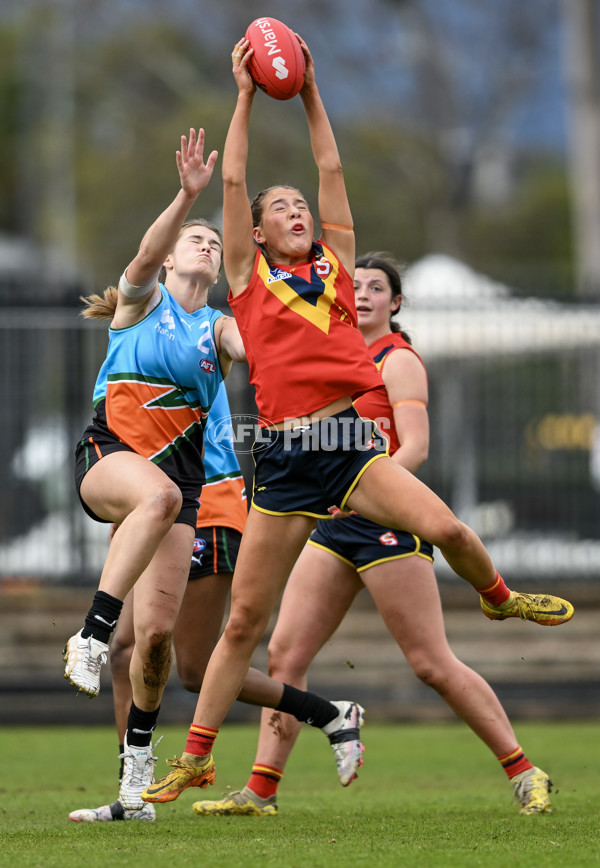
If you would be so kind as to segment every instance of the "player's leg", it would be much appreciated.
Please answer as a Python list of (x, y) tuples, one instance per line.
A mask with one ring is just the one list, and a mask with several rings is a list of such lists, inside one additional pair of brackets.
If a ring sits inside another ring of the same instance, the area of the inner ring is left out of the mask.
[(126, 595), (149, 564), (157, 547), (174, 522), (181, 508), (182, 498), (179, 488), (153, 463), (132, 452), (124, 451), (108, 454), (91, 466), (81, 481), (80, 495), (89, 508), (100, 518), (120, 525), (111, 542), (101, 577), (100, 583), (82, 629), (68, 641), (63, 652), (65, 663), (65, 677), (82, 692), (95, 697), (100, 690), (100, 666), (106, 661), (110, 634), (116, 625)]
[(208, 665), (193, 722), (217, 730), (239, 692), (247, 675), (252, 656), (265, 631), (278, 598), (314, 524), (313, 518), (301, 515), (273, 516), (251, 509), (241, 544), (232, 584), (230, 614), (224, 630)]
[[(353, 566), (326, 551), (307, 544), (295, 565), (283, 593), (277, 620), (269, 645), (269, 674), (277, 680), (301, 689), (306, 689), (306, 674), (312, 660), (338, 627), (356, 595), (363, 586)], [(256, 758), (246, 787), (220, 800), (207, 800), (194, 803), (193, 810), (200, 815), (236, 815), (263, 816), (277, 814), (276, 795), (278, 785), (302, 724), (294, 716), (263, 707)], [(351, 743), (346, 728), (337, 743), (332, 743), (343, 785), (348, 785), (356, 775), (355, 769), (360, 763), (361, 746), (359, 736)], [(343, 703), (356, 709), (361, 708), (355, 703)], [(355, 716), (361, 717), (363, 710), (357, 710)], [(357, 719), (354, 723), (357, 729), (361, 721)]]
[[(220, 634), (233, 573), (216, 573), (188, 582), (174, 633), (175, 656), (178, 673), (184, 687), (191, 692), (199, 693), (207, 666)], [(238, 697), (238, 701), (261, 706), (266, 703), (271, 707), (277, 706), (281, 700), (283, 685), (258, 670), (250, 668)]]
[(172, 640), (176, 622), (187, 585), (193, 541), (193, 529), (189, 524), (175, 523), (160, 543), (150, 564), (137, 582), (134, 597), (134, 616), (135, 644), (131, 660), (130, 673), (134, 702), (139, 708), (152, 713), (158, 708), (172, 663)]
[[(447, 642), (439, 593), (431, 562), (417, 555), (379, 564), (361, 572), (361, 577), (369, 590), (390, 632), (402, 650), (416, 675), (439, 694), (456, 714), (480, 737), (503, 765), (517, 792), (519, 783), (523, 792), (519, 798), (522, 814), (551, 810), (548, 795), (550, 783), (548, 776), (532, 765), (523, 754), (509, 720), (500, 702), (490, 686), (480, 675), (456, 658)], [(523, 780), (529, 782), (526, 794)]]
[(110, 643), (110, 662), (115, 720), (119, 740), (119, 744), (122, 748), (127, 727), (127, 719), (132, 698), (132, 690), (129, 675), (129, 670), (135, 641), (133, 617), (133, 600), (135, 589), (132, 590), (125, 599), (122, 612)]
[(214, 765), (210, 754), (219, 727), (243, 686), (254, 651), (266, 629), (272, 612), (289, 574), (314, 524), (314, 519), (303, 515), (274, 516), (251, 509), (243, 536), (234, 573), (229, 619), (209, 661), (183, 756), (173, 765), (175, 769), (143, 793), (146, 801), (171, 801), (187, 786), (203, 786), (214, 781)]
[(546, 595), (529, 595), (510, 591), (495, 569), (489, 556), (479, 537), (466, 525), (457, 519), (444, 502), (411, 473), (387, 457), (381, 457), (366, 468), (347, 500), (347, 505), (361, 515), (381, 525), (406, 530), (428, 540), (439, 548), (447, 562), (456, 573), (471, 584), (481, 596), (484, 614), (493, 619), (501, 620), (508, 617), (519, 617), (549, 626), (563, 623), (572, 617), (573, 607), (566, 600)]
[(98, 589), (122, 599), (149, 564), (159, 544), (173, 524), (181, 508), (181, 491), (159, 467), (141, 456), (128, 452), (117, 452), (108, 455), (91, 467), (83, 479), (80, 490), (81, 497), (97, 516), (120, 525), (110, 544)]
[(195, 693), (199, 693), (206, 667), (220, 634), (231, 584), (232, 573), (225, 572), (208, 575), (188, 581), (174, 632), (175, 657), (178, 674), (185, 689)]
[[(200, 556), (193, 557), (189, 578), (174, 632), (175, 655), (178, 673), (184, 688), (199, 694), (207, 665), (221, 631), (233, 575), (226, 567), (235, 567), (242, 536), (238, 531), (220, 526), (197, 529), (197, 535), (201, 536), (204, 547)], [(255, 705), (276, 707), (282, 699), (283, 685), (274, 681), (263, 673), (251, 668), (237, 699)]]
[[(353, 567), (325, 550), (306, 545), (296, 563), (283, 593), (275, 627), (269, 643), (269, 674), (278, 681), (305, 690), (307, 670), (317, 653), (337, 629), (357, 593), (363, 586)], [(287, 761), (302, 725), (294, 716), (263, 707), (256, 757), (246, 786), (222, 799), (196, 802), (192, 809), (201, 816), (224, 816), (231, 815), (264, 816), (277, 814), (276, 792)], [(361, 741), (353, 745), (347, 740), (347, 729), (343, 740), (332, 747), (338, 750), (342, 781), (346, 786), (356, 775), (355, 770), (360, 761)], [(358, 752), (358, 758), (347, 754), (351, 747)]]
[[(110, 643), (110, 662), (112, 679), (114, 712), (118, 738), (120, 760), (119, 783), (122, 778), (124, 742), (128, 716), (132, 699), (132, 693), (129, 675), (129, 667), (134, 644), (133, 607), (134, 588), (125, 599), (122, 612)], [(144, 804), (143, 808), (136, 810), (126, 810), (118, 799), (110, 805), (104, 805), (94, 809), (80, 809), (70, 813), (69, 818), (77, 822), (86, 822), (126, 820), (155, 821), (155, 809), (153, 805)]]
[(160, 544), (151, 563), (137, 582), (134, 597), (134, 617), (135, 643), (130, 666), (130, 677), (132, 688), (132, 701), (128, 716), (124, 750), (124, 771), (120, 788), (119, 799), (125, 808), (132, 810), (142, 808), (141, 792), (152, 783), (155, 758), (152, 754), (152, 735), (157, 723), (161, 699), (171, 668), (173, 631), (187, 583), (193, 542), (193, 529), (189, 524), (175, 523)]

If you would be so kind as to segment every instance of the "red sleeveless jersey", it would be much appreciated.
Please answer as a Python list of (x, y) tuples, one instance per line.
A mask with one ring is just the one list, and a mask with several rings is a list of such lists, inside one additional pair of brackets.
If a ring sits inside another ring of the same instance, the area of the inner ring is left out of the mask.
[(358, 328), (352, 278), (330, 248), (322, 243), (314, 243), (309, 261), (295, 266), (270, 265), (261, 249), (257, 250), (251, 281), (242, 293), (234, 298), (229, 292), (229, 301), (240, 330), (248, 359), (251, 383), (255, 386), (257, 406), (262, 417), (272, 424), (310, 414), (346, 395), (354, 397), (381, 385), (382, 381)]
[[(373, 390), (361, 396), (354, 402), (355, 408), (361, 417), (376, 420), (383, 420), (380, 424), (380, 429), (390, 442), (390, 456), (400, 447), (394, 420), (393, 409), (389, 401), (387, 390), (384, 385), (383, 388)], [(390, 353), (400, 348), (411, 350), (425, 367), (423, 361), (410, 344), (400, 333), (390, 333), (378, 339), (367, 347), (379, 371), (382, 372), (386, 359)]]

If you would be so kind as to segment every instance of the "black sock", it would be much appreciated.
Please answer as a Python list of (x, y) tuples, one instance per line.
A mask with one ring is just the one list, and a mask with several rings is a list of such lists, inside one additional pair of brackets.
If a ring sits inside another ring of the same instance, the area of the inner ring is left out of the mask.
[(128, 716), (126, 737), (128, 746), (145, 747), (151, 744), (151, 740), (152, 734), (157, 724), (160, 709), (160, 705), (156, 710), (147, 712), (140, 709), (132, 702)]
[(101, 591), (97, 591), (94, 596), (92, 605), (85, 619), (85, 624), (81, 632), (82, 639), (91, 636), (101, 642), (108, 643), (112, 631), (116, 625), (123, 605), (122, 601), (111, 595)]
[(339, 710), (329, 701), (311, 692), (303, 691), (284, 683), (284, 688), (281, 700), (276, 710), (291, 714), (299, 720), (320, 729), (330, 722), (339, 714)]
[(124, 768), (124, 744), (119, 744), (119, 755), (120, 759), (119, 778), (119, 784), (120, 784), (123, 776)]

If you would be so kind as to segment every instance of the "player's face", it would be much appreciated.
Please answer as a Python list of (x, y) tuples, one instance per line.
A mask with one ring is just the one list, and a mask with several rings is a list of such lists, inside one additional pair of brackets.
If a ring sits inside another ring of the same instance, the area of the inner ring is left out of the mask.
[(213, 230), (201, 225), (194, 225), (184, 228), (175, 246), (166, 263), (169, 268), (169, 262), (180, 276), (197, 276), (201, 274), (205, 276), (208, 282), (213, 283), (217, 281), (221, 265), (222, 251), (222, 244), (220, 238)]
[(380, 269), (373, 269), (357, 268), (354, 277), (355, 299), (357, 311), (359, 329), (371, 329), (386, 327), (389, 323), (391, 314), (400, 308), (401, 297), (397, 296), (392, 299), (392, 291), (387, 277), (384, 271)]
[(271, 259), (276, 262), (291, 262), (305, 260), (310, 251), (313, 240), (314, 224), (307, 202), (299, 191), (286, 188), (274, 188), (264, 197), (261, 223), (254, 230), (254, 236), (257, 242), (265, 245)]

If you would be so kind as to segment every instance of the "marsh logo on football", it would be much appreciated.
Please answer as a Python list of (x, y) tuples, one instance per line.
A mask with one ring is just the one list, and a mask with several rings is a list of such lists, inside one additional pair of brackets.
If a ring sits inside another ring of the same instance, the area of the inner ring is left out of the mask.
[(225, 416), (210, 421), (205, 430), (205, 438), (218, 448), (233, 453), (248, 453), (268, 448), (273, 443), (273, 439), (265, 429), (273, 424), (270, 421), (257, 415), (249, 414), (234, 414), (230, 416)]

